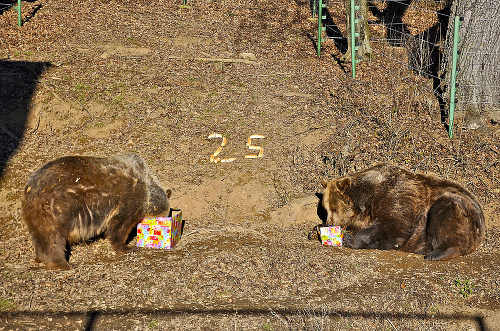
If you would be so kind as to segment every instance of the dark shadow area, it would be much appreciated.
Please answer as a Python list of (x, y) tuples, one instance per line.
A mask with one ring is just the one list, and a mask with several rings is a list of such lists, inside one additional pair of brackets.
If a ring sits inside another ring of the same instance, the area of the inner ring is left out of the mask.
[(6, 11), (12, 7), (16, 6), (17, 5), (17, 1), (11, 0), (0, 0), (0, 15), (1, 15)]
[(316, 240), (320, 242), (321, 244), (321, 239), (319, 234), (320, 228), (326, 226), (327, 216), (327, 212), (322, 203), (323, 195), (322, 193), (315, 193), (316, 197), (319, 199), (317, 205), (317, 215), (321, 221), (322, 223), (318, 224), (311, 229), (308, 234), (308, 240)]
[[(188, 307), (177, 309), (154, 308), (148, 309), (133, 309), (129, 310), (125, 309), (81, 311), (73, 311), (56, 313), (47, 311), (34, 311), (36, 312), (24, 311), (0, 312), (0, 318), (8, 321), (13, 318), (21, 318), (26, 317), (47, 319), (48, 317), (55, 318), (71, 318), (84, 320), (86, 331), (96, 330), (96, 320), (103, 318), (115, 318), (118, 316), (125, 316), (129, 314), (139, 314), (151, 317), (173, 317), (185, 315), (209, 315), (213, 316), (220, 315), (259, 316), (296, 316), (304, 314), (304, 310), (300, 308), (286, 308), (266, 306), (267, 307), (242, 307), (241, 309), (232, 307), (212, 309), (199, 308), (195, 307), (190, 308)], [(467, 321), (475, 322), (477, 330), (486, 331), (484, 317), (472, 314), (458, 314), (435, 313), (431, 314), (421, 313), (394, 313), (371, 311), (348, 311), (340, 309), (327, 310), (323, 309), (311, 309), (307, 308), (305, 311), (309, 316), (337, 317), (353, 317), (387, 319), (401, 319), (408, 318), (424, 320)]]
[(313, 49), (316, 50), (317, 48), (317, 43), (314, 37), (309, 33), (307, 33), (307, 36), (308, 38), (311, 42), (313, 46)]
[(88, 313), (88, 321), (85, 327), (85, 331), (90, 331), (94, 329), (96, 319), (99, 315), (99, 312), (95, 311), (92, 311)]
[(343, 54), (347, 53), (348, 47), (348, 42), (347, 38), (343, 36), (340, 30), (337, 25), (334, 21), (328, 9), (325, 9), (323, 13), (326, 18), (323, 23), (326, 28), (326, 38), (332, 39), (337, 49)]
[(426, 78), (433, 80), (433, 88), (434, 94), (438, 100), (441, 114), (441, 121), (446, 126), (445, 120), (448, 116), (446, 105), (441, 87), (441, 80), (446, 73), (439, 73), (444, 56), (441, 50), (441, 44), (445, 42), (447, 35), (449, 21), (451, 13), (451, 3), (437, 12), (438, 22), (427, 30), (411, 38), (407, 43), (409, 58), (409, 66), (420, 75)]
[(342, 58), (337, 57), (333, 54), (332, 53), (332, 57), (344, 73), (344, 74), (349, 76), (351, 75), (351, 71), (350, 67), (346, 66), (345, 64), (346, 62), (341, 59)]
[(412, 1), (413, 0), (402, 0), (398, 1), (387, 1), (387, 7), (381, 11), (372, 1), (368, 1), (368, 8), (371, 12), (385, 27), (387, 31), (387, 39), (391, 46), (400, 47), (404, 46), (410, 35), (410, 32), (405, 23), (403, 23), (402, 18)]
[(14, 61), (0, 60), (0, 177), (2, 176), (9, 159), (17, 149), (23, 137), (30, 108), (31, 101), (40, 77), (51, 64), (47, 62), (18, 62)]
[[(39, 10), (43, 7), (41, 4), (37, 4), (36, 6), (32, 8), (30, 12), (22, 20), (22, 25), (23, 25), (31, 20)], [(30, 2), (35, 2), (33, 1), (27, 1)]]
[[(318, 5), (319, 1), (317, 0), (309, 0), (308, 3), (309, 3), (309, 7), (310, 13), (311, 13), (313, 18), (318, 16)], [(295, 2), (298, 4), (300, 4), (300, 2), (298, 1)]]
[[(338, 27), (338, 26), (334, 21), (328, 9), (325, 9), (324, 14), (326, 18), (323, 23), (326, 29), (326, 38), (333, 40), (334, 44), (337, 49), (341, 54), (345, 54), (348, 50), (348, 39), (342, 35), (342, 33)], [(336, 57), (333, 53), (332, 56), (336, 62), (346, 75), (350, 75), (350, 68), (345, 65), (344, 61), (342, 61), (340, 57)]]
[(440, 72), (443, 56), (441, 49), (441, 44), (445, 41), (451, 12), (451, 1), (442, 9), (437, 11), (438, 22), (427, 30), (415, 36), (412, 36), (406, 24), (401, 21), (411, 3), (412, 5), (412, 0), (402, 0), (400, 1), (387, 1), (387, 7), (381, 11), (373, 2), (368, 1), (368, 7), (371, 13), (384, 25), (387, 30), (387, 39), (390, 45), (396, 47), (407, 47), (409, 56), (409, 67), (420, 75), (433, 80), (433, 92), (437, 99), (439, 104), (441, 116), (441, 121), (444, 125), (448, 132), (448, 125), (444, 122), (448, 117), (446, 105), (441, 87), (441, 80), (446, 73)]
[[(325, 28), (326, 34), (326, 38), (333, 40), (335, 46), (339, 51), (340, 53), (345, 54), (348, 49), (348, 42), (347, 38), (343, 36), (340, 30), (337, 25), (334, 21), (330, 13), (326, 7), (323, 12), (323, 14), (326, 18), (322, 21)], [(338, 57), (332, 54), (333, 58), (346, 75), (350, 73), (350, 68), (346, 67), (343, 61)], [(312, 35), (308, 34), (308, 37), (313, 45), (313, 49), (317, 49), (317, 43), (315, 39)]]
[(319, 199), (317, 207), (317, 215), (322, 222), (322, 224), (326, 224), (327, 216), (327, 212), (322, 203), (323, 195), (322, 193), (317, 193), (315, 194), (318, 199)]
[(181, 238), (182, 236), (185, 225), (186, 221), (185, 219), (182, 219), (181, 230)]

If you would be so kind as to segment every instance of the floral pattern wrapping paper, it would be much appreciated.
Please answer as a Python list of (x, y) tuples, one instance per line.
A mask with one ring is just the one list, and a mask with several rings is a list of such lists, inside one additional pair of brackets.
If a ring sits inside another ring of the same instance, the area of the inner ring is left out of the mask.
[(182, 227), (182, 211), (172, 211), (172, 217), (160, 217), (144, 218), (137, 226), (137, 247), (143, 247), (154, 248), (169, 249), (173, 248), (180, 240)]
[(343, 236), (343, 231), (341, 227), (339, 226), (331, 226), (329, 227), (321, 227), (320, 230), (320, 237), (323, 245), (328, 246), (342, 246)]

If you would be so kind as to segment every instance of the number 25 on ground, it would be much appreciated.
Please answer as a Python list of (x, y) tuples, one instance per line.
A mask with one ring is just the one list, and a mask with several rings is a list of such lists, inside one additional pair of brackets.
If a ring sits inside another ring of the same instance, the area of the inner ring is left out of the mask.
[[(217, 150), (210, 156), (210, 162), (218, 163), (219, 162), (231, 162), (236, 160), (236, 158), (219, 158), (218, 155), (222, 152), (223, 148), (227, 143), (227, 138), (218, 133), (214, 133), (210, 135), (209, 134), (208, 139), (218, 138), (222, 139), (221, 143)], [(263, 156), (263, 147), (257, 146), (252, 144), (252, 139), (261, 139), (265, 138), (264, 136), (255, 134), (257, 135), (251, 135), (248, 139), (246, 145), (248, 149), (258, 151), (257, 154), (249, 154), (245, 155), (245, 158), (259, 158)]]

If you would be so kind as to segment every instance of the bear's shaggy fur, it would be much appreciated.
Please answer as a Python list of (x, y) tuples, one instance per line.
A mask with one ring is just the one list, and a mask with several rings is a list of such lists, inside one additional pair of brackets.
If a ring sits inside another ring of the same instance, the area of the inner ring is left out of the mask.
[(147, 215), (158, 215), (169, 211), (171, 190), (164, 190), (155, 176), (141, 157), (133, 153), (108, 157), (68, 156), (53, 160), (34, 172), (28, 179), (22, 204), (22, 215), (34, 243), (36, 254), (35, 262), (45, 262), (46, 269), (70, 269), (66, 256), (66, 246), (72, 243), (89, 239), (104, 233), (117, 254), (127, 253), (133, 249), (125, 244), (133, 228)]
[(425, 259), (434, 260), (447, 260), (473, 252), (480, 245), (485, 233), (485, 221), (483, 212), (479, 203), (473, 195), (460, 185), (454, 182), (429, 175), (416, 174), (393, 165), (381, 164), (347, 177), (333, 180), (329, 182), (321, 181), (324, 188), (321, 204), (327, 211), (326, 225), (339, 225), (348, 228), (343, 241), (345, 246), (356, 249), (377, 249), (388, 250), (395, 249), (425, 255)]

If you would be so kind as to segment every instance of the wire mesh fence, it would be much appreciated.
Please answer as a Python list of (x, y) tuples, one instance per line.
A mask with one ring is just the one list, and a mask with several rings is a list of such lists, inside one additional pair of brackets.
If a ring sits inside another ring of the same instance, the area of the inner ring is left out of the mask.
[(2, 0), (5, 2), (0, 3), (0, 14), (9, 9), (12, 7), (16, 6), (15, 5), (14, 1), (8, 1)]
[[(12, 0), (6, 2), (0, 3), (0, 14), (9, 9), (13, 7), (17, 12), (18, 22), (18, 26), (21, 26), (22, 24), (21, 11), (21, 1), (19, 0)], [(6, 0), (2, 0), (4, 1)], [(17, 2), (17, 6), (16, 4)]]
[(0, 11), (3, 11), (10, 8), (14, 5), (13, 1), (12, 3), (0, 3)]
[[(476, 24), (489, 24), (492, 31), (500, 30), (500, 17), (498, 13), (498, 4), (488, 0), (484, 1), (482, 9), (472, 17), (466, 17), (471, 13), (461, 13), (457, 10), (456, 15), (452, 15), (452, 0), (372, 0), (367, 2), (368, 6), (366, 13), (360, 11), (360, 0), (329, 1), (313, 0), (311, 6), (313, 11), (323, 4), (323, 17), (318, 17), (318, 24), (323, 26), (323, 36), (318, 28), (318, 44), (322, 43), (320, 38), (332, 40), (338, 50), (342, 53), (361, 47), (358, 22), (363, 19), (369, 27), (369, 43), (373, 53), (369, 63), (387, 74), (410, 83), (432, 93), (439, 99), (444, 111), (449, 115), (457, 104), (459, 110), (465, 109), (464, 104), (473, 104), (480, 107), (499, 108), (500, 77), (496, 74), (491, 74), (500, 64), (500, 49), (497, 43), (487, 43), (488, 38), (494, 38), (495, 33), (484, 35), (484, 29), (473, 29)], [(456, 52), (457, 58), (457, 81), (444, 75), (442, 64), (446, 57), (453, 53), (453, 43), (448, 41), (456, 37), (460, 41), (459, 35), (463, 35), (467, 27), (467, 39), (475, 42), (459, 42)], [(351, 2), (356, 11), (354, 17), (357, 31), (348, 35), (349, 31), (348, 7)], [(462, 25), (457, 36), (453, 36), (453, 31), (449, 32), (449, 23), (459, 16)], [(357, 54), (350, 59), (352, 73), (355, 78), (356, 65), (361, 57)], [(467, 76), (460, 73), (466, 66), (472, 68)], [(443, 83), (454, 89), (443, 88)], [(451, 117), (450, 129), (454, 125)]]

